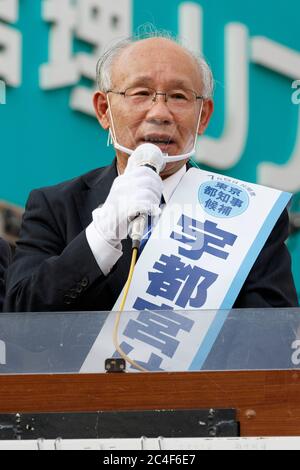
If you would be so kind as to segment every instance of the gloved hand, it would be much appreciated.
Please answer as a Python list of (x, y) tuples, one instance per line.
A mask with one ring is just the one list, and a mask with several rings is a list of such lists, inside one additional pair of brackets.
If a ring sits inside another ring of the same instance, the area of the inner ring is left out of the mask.
[(116, 178), (112, 186), (109, 194), (103, 206), (93, 211), (93, 223), (98, 233), (112, 246), (119, 249), (121, 240), (127, 238), (130, 223), (140, 212), (152, 216), (158, 216), (161, 212), (159, 208), (163, 189), (163, 185), (160, 176), (151, 169), (144, 166), (126, 168), (124, 174)]

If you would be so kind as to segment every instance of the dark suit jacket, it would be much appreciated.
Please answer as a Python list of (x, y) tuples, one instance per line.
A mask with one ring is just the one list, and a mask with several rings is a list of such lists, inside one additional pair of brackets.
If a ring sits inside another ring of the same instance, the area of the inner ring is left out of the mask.
[(5, 292), (5, 283), (4, 279), (5, 275), (5, 272), (8, 266), (10, 260), (11, 254), (10, 248), (7, 242), (0, 238), (0, 313), (2, 310)]
[[(92, 220), (92, 211), (100, 204), (104, 203), (108, 195), (112, 184), (117, 175), (116, 162), (109, 166), (94, 170), (80, 177), (56, 186), (33, 191), (29, 198), (24, 216), (20, 241), (17, 247), (15, 258), (8, 272), (5, 311), (68, 311), (111, 310), (127, 278), (131, 255), (131, 243), (129, 239), (123, 241), (123, 254), (107, 278), (103, 275), (96, 262), (87, 242), (85, 229)], [(235, 304), (238, 308), (255, 307), (285, 307), (297, 305), (297, 298), (290, 268), (290, 257), (284, 243), (288, 233), (288, 216), (286, 210), (279, 220), (247, 279)]]

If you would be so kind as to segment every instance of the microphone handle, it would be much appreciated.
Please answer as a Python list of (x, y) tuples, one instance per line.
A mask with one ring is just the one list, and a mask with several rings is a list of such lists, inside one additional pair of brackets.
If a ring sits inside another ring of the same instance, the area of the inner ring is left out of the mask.
[[(145, 229), (146, 224), (147, 216), (146, 214), (140, 214), (131, 222), (130, 237), (132, 240), (132, 248), (139, 248), (141, 240), (143, 236)], [(157, 173), (157, 169), (152, 165), (148, 163), (147, 163), (143, 165), (141, 165), (151, 169)]]

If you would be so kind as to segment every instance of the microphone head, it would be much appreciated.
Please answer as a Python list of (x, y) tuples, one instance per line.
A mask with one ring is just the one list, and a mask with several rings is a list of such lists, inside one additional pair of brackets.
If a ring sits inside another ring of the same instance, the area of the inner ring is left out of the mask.
[(164, 169), (165, 165), (163, 154), (159, 147), (151, 143), (144, 143), (137, 147), (133, 152), (129, 158), (126, 169), (130, 170), (134, 167), (141, 166), (151, 166), (158, 174)]

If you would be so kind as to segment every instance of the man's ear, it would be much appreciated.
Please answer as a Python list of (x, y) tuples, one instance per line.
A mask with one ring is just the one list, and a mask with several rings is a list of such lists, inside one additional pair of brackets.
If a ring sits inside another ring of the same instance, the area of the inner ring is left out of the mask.
[(214, 103), (212, 99), (204, 99), (203, 104), (202, 114), (198, 130), (198, 135), (202, 135), (205, 131), (209, 123), (211, 117), (214, 110)]
[(106, 94), (100, 91), (97, 91), (94, 95), (93, 99), (93, 103), (97, 118), (101, 126), (106, 130), (110, 128), (110, 123), (108, 107), (107, 96)]

